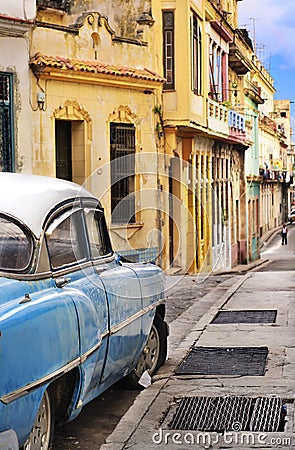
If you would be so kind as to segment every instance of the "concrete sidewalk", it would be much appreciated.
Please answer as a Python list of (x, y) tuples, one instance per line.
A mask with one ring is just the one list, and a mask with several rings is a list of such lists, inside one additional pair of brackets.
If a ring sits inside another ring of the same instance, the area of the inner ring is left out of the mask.
[[(293, 300), (295, 283), (293, 273), (264, 273), (250, 272), (245, 275), (237, 275), (223, 282), (201, 300), (212, 305), (206, 314), (200, 316), (198, 301), (171, 323), (168, 360), (154, 379), (152, 385), (140, 393), (133, 405), (121, 420), (114, 431), (100, 448), (104, 450), (135, 449), (140, 450), (145, 447), (149, 449), (210, 448), (222, 449), (227, 448), (282, 448), (295, 449), (294, 418), (294, 405), (295, 389), (294, 385), (295, 365), (295, 304)], [(277, 397), (287, 402), (287, 423), (283, 432), (247, 432), (241, 431), (232, 433), (231, 438), (235, 437), (235, 442), (229, 442), (229, 435), (213, 432), (201, 434), (197, 431), (170, 430), (169, 425), (181, 397), (213, 397), (241, 396), (246, 397)], [(232, 347), (269, 347), (265, 376), (191, 375), (175, 376), (175, 369), (187, 354), (192, 346), (225, 348)], [(215, 325), (210, 322), (220, 309), (227, 310), (277, 310), (276, 323), (269, 324), (256, 323)], [(240, 439), (246, 433), (248, 440), (245, 445)], [(282, 275), (284, 281), (282, 290)]]

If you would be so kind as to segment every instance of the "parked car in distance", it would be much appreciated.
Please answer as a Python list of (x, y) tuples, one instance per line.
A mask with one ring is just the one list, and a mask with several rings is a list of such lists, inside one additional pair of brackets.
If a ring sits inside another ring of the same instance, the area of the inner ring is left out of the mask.
[(291, 223), (295, 222), (295, 208), (293, 209), (291, 209), (288, 215), (288, 219)]
[(79, 414), (83, 406), (120, 379), (128, 375), (133, 382), (137, 382), (146, 371), (152, 376), (166, 360), (168, 331), (165, 320), (164, 287), (164, 274), (155, 264), (121, 263), (112, 249), (102, 206), (98, 200), (84, 188), (73, 183), (52, 178), (30, 175), (0, 173), (0, 287), (0, 447), (15, 449), (19, 446), (27, 450), (49, 450), (52, 444), (55, 420), (71, 421)]

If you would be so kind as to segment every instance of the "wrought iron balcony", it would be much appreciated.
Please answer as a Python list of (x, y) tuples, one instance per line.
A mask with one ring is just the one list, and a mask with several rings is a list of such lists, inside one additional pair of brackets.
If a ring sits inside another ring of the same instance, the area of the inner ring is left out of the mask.
[(251, 70), (251, 62), (249, 59), (249, 52), (253, 52), (253, 45), (251, 40), (249, 37), (247, 30), (243, 29), (236, 29), (234, 38), (233, 42), (230, 42), (229, 47), (229, 66), (239, 75), (244, 75)]
[(262, 113), (260, 113), (259, 118), (259, 125), (266, 128), (270, 131), (276, 133), (278, 133), (278, 128), (277, 124), (274, 120), (267, 116)]
[(249, 81), (251, 80), (246, 80), (246, 86), (244, 90), (244, 94), (252, 100), (257, 104), (263, 104), (264, 102), (264, 100), (261, 96), (261, 87), (258, 86), (257, 83), (253, 82)]
[(69, 11), (71, 0), (37, 0), (37, 7), (41, 8), (39, 9), (44, 9), (48, 8), (60, 10), (65, 12), (69, 12)]

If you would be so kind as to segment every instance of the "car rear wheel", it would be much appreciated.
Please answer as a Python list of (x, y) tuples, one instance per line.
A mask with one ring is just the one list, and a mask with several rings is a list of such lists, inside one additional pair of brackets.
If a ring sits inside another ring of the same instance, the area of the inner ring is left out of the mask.
[(23, 450), (48, 450), (52, 449), (53, 438), (54, 428), (54, 414), (50, 392), (45, 391), (44, 395), (41, 401), (39, 409), (37, 414), (36, 419), (29, 437), (23, 447)]
[(146, 344), (138, 361), (133, 371), (129, 376), (129, 380), (131, 385), (136, 388), (140, 387), (138, 383), (143, 374), (146, 370), (151, 377), (155, 374), (160, 367), (165, 362), (167, 354), (167, 328), (165, 323), (160, 314), (156, 313)]

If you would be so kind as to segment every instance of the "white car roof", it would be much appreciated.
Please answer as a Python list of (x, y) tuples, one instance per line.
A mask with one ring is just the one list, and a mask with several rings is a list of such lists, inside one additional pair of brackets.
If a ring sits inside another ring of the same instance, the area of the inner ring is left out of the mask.
[(41, 235), (43, 221), (49, 212), (59, 203), (78, 197), (95, 198), (91, 193), (82, 186), (71, 182), (55, 178), (33, 175), (14, 173), (8, 173), (0, 172), (0, 211), (11, 215), (17, 218), (30, 228), (37, 237)]

